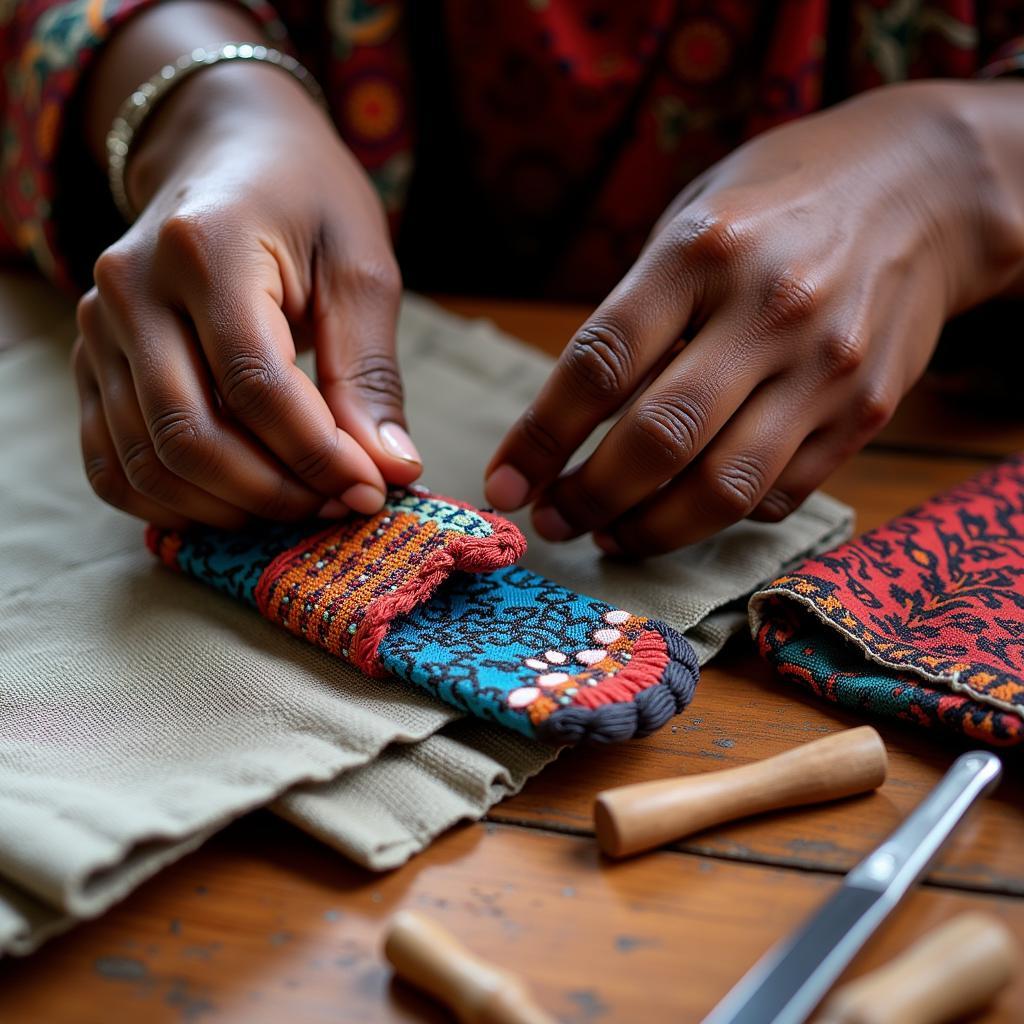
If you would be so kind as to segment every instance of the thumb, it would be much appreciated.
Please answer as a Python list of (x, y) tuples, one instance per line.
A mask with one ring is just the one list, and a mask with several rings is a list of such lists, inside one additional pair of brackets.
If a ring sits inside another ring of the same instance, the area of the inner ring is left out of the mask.
[(318, 385), (338, 425), (353, 437), (373, 460), (388, 483), (407, 485), (421, 474), (422, 460), (408, 433), (403, 404), (403, 388), (396, 356), (396, 332), (401, 293), (401, 277), (392, 260), (382, 266), (349, 270), (331, 290), (318, 297), (315, 310), (315, 344)]

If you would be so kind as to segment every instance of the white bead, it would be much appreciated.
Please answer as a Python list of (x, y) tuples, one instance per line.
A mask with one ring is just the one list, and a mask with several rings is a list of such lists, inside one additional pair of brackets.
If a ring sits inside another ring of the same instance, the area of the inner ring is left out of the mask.
[(514, 690), (509, 693), (507, 699), (508, 706), (515, 709), (523, 708), (531, 704), (539, 696), (541, 691), (536, 687), (522, 687)]
[(585, 665), (592, 665), (597, 663), (607, 657), (607, 651), (603, 649), (589, 649), (577, 653), (575, 657), (577, 661)]
[(607, 628), (594, 631), (593, 638), (598, 644), (607, 645), (613, 643), (620, 638), (622, 634), (619, 630)]
[(630, 617), (630, 613), (622, 610), (614, 610), (607, 612), (604, 616), (604, 621), (612, 625), (620, 625), (626, 622)]
[(537, 671), (545, 671), (548, 667), (547, 663), (535, 658), (530, 658), (525, 661), (526, 666)]
[(553, 687), (565, 682), (569, 680), (569, 675), (564, 672), (553, 672), (538, 676), (536, 681), (539, 686), (546, 688)]
[(563, 664), (567, 661), (567, 657), (563, 652), (555, 650), (549, 650), (544, 655), (545, 659), (550, 663), (555, 664)]

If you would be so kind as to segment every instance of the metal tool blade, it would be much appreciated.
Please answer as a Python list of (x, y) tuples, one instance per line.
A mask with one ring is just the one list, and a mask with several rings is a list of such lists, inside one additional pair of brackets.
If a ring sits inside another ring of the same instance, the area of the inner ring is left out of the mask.
[(703, 1024), (802, 1024), (860, 949), (911, 888), (923, 876), (974, 802), (993, 788), (1001, 775), (1000, 759), (988, 751), (974, 751), (960, 756), (934, 789), (880, 846), (850, 871), (839, 889), (798, 931), (772, 948), (734, 987), (704, 1020)]

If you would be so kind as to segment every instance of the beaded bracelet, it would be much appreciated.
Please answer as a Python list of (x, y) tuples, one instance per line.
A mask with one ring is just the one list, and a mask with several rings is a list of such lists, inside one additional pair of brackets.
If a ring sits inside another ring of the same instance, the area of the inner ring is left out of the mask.
[(161, 68), (156, 74), (136, 88), (120, 107), (106, 139), (109, 187), (116, 206), (127, 222), (132, 222), (137, 214), (128, 197), (126, 186), (126, 168), (133, 141), (152, 112), (174, 87), (199, 70), (224, 61), (257, 61), (277, 66), (297, 79), (321, 106), (325, 105), (322, 91), (310, 72), (292, 57), (273, 48), (253, 43), (228, 43), (215, 50), (197, 48)]

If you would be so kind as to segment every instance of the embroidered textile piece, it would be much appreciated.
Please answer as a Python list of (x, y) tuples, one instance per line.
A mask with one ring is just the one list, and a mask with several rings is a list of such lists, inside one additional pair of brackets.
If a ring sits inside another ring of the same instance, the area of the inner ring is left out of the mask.
[(751, 623), (760, 651), (784, 677), (830, 700), (919, 724), (950, 729), (995, 745), (1024, 744), (1024, 456), (1016, 456), (851, 542), (811, 560), (755, 595), (751, 602)]
[(666, 625), (582, 596), (512, 564), (526, 549), (520, 530), (502, 518), (422, 490), (392, 491), (382, 512), (370, 517), (351, 516), (337, 523), (267, 524), (234, 533), (199, 527), (182, 533), (149, 527), (147, 543), (163, 562), (255, 607), (265, 617), (374, 676), (392, 675), (411, 681), (461, 709), (548, 742), (616, 741), (650, 733), (690, 703), (699, 669), (690, 644)]

